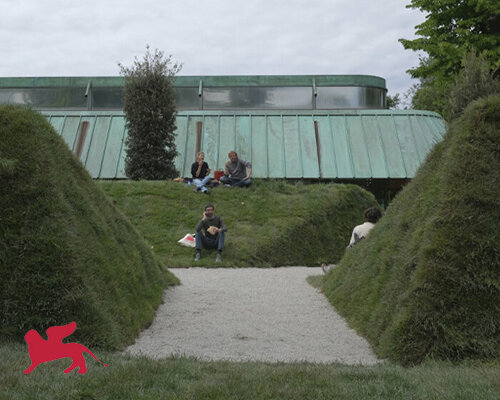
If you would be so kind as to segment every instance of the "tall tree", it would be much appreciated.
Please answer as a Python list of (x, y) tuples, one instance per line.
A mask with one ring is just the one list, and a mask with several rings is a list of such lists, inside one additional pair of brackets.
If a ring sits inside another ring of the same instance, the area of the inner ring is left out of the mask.
[(408, 71), (412, 77), (420, 79), (420, 83), (414, 97), (413, 106), (417, 108), (425, 108), (445, 114), (447, 93), (461, 67), (464, 56), (473, 49), (487, 61), (491, 71), (500, 68), (500, 7), (497, 0), (412, 0), (407, 7), (420, 10), (428, 13), (425, 22), (416, 26), (416, 35), (421, 37), (413, 40), (399, 39), (404, 47), (415, 51), (424, 51), (428, 55), (421, 57), (419, 66)]
[(148, 45), (142, 61), (136, 58), (132, 67), (126, 67), (120, 64), (120, 73), (125, 79), (125, 85), (123, 95), (124, 110), (128, 129), (128, 137), (126, 142), (127, 154), (125, 161), (125, 172), (128, 177), (135, 180), (140, 179), (156, 180), (174, 177), (178, 175), (174, 165), (174, 159), (177, 154), (175, 143), (175, 128), (176, 112), (175, 95), (173, 87), (174, 76), (181, 70), (181, 65), (172, 61), (172, 56), (165, 57), (164, 53), (158, 50), (152, 54)]
[(424, 12), (428, 12), (425, 22), (416, 26), (416, 35), (421, 37), (413, 40), (399, 39), (405, 49), (422, 50), (428, 54), (428, 58), (417, 67), (408, 71), (414, 78), (447, 77), (455, 74), (460, 70), (463, 57), (473, 48), (490, 63), (492, 69), (500, 67), (500, 5), (498, 0), (412, 0), (408, 8), (419, 9)]

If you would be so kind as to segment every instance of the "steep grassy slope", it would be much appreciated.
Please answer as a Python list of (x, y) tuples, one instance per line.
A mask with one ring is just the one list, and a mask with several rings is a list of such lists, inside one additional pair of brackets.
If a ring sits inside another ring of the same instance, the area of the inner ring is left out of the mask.
[(1, 340), (22, 340), (29, 328), (43, 332), (47, 327), (76, 321), (78, 328), (72, 338), (89, 345), (115, 349), (132, 342), (139, 331), (152, 320), (165, 286), (176, 282), (176, 278), (160, 265), (148, 246), (130, 224), (112, 205), (45, 119), (36, 112), (15, 107), (0, 107), (0, 336)]
[(217, 187), (210, 196), (194, 193), (191, 187), (181, 183), (168, 182), (122, 181), (100, 182), (101, 187), (116, 202), (117, 206), (132, 222), (154, 248), (161, 261), (170, 267), (201, 266), (214, 266), (215, 253), (204, 251), (202, 260), (195, 264), (193, 260), (195, 250), (177, 245), (177, 240), (189, 232), (193, 233), (196, 224), (201, 217), (205, 204), (211, 201), (215, 206), (215, 213), (222, 216), (228, 228), (223, 264), (216, 266), (239, 267), (267, 267), (287, 265), (315, 265), (327, 261), (334, 262), (341, 259), (350, 236), (352, 227), (362, 221), (362, 213), (365, 208), (376, 204), (374, 197), (368, 192), (354, 185), (319, 184), (315, 185), (291, 185), (281, 181), (257, 181), (248, 189)]
[(489, 359), (498, 358), (500, 349), (500, 129), (500, 97), (493, 97), (471, 105), (460, 119), (453, 123), (444, 141), (433, 150), (413, 181), (398, 195), (367, 240), (346, 254), (338, 267), (326, 277), (325, 292), (331, 301), (349, 321), (371, 341), (380, 356), (387, 357), (407, 364), (419, 362), (426, 358), (454, 359), (476, 358)]

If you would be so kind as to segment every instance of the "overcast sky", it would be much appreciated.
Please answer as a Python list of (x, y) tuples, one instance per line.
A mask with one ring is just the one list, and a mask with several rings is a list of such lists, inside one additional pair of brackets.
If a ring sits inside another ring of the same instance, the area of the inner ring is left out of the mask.
[(85, 0), (0, 0), (0, 77), (33, 76), (119, 76), (118, 62), (130, 67), (135, 57), (143, 57), (147, 43), (153, 49), (162, 50), (184, 65), (179, 75), (283, 75), (306, 74), (363, 74), (386, 78), (389, 94), (404, 93), (414, 82), (405, 71), (418, 64), (418, 54), (402, 47), (398, 38), (414, 38), (415, 26), (426, 19), (420, 11), (404, 8), (411, 0)]

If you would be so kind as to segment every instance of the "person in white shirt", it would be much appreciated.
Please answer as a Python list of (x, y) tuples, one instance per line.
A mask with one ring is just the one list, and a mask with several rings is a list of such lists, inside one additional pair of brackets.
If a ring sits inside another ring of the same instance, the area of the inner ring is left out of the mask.
[(357, 244), (360, 240), (364, 239), (370, 231), (375, 225), (381, 217), (381, 213), (379, 209), (375, 207), (370, 207), (364, 211), (364, 218), (365, 222), (363, 224), (356, 226), (353, 230), (348, 248), (350, 248)]
[[(360, 241), (365, 238), (378, 221), (382, 216), (381, 211), (376, 207), (370, 207), (364, 211), (364, 223), (360, 225), (355, 226), (352, 232), (351, 238), (347, 249), (349, 249), (356, 245)], [(336, 264), (327, 265), (322, 263), (321, 268), (325, 274), (333, 268)]]

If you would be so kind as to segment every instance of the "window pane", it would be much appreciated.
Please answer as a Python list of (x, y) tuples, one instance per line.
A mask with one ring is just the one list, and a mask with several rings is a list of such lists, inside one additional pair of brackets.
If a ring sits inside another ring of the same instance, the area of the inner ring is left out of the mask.
[(4, 103), (30, 105), (35, 108), (58, 108), (77, 109), (86, 108), (87, 100), (84, 95), (85, 93), (85, 88), (20, 88), (18, 89), (0, 89), (0, 102)]
[(174, 88), (175, 94), (176, 102), (178, 109), (188, 110), (191, 109), (200, 109), (200, 99), (198, 95), (198, 88), (192, 87), (184, 87), (180, 88)]
[(204, 88), (203, 95), (203, 108), (206, 109), (312, 109), (312, 88), (308, 87), (236, 87), (232, 88)]
[(92, 97), (93, 95), (92, 103), (93, 109), (112, 110), (121, 110), (123, 106), (122, 95), (122, 88), (92, 88)]
[(317, 109), (331, 109), (354, 108), (384, 108), (384, 90), (379, 88), (359, 87), (317, 87), (317, 94), (316, 105)]

